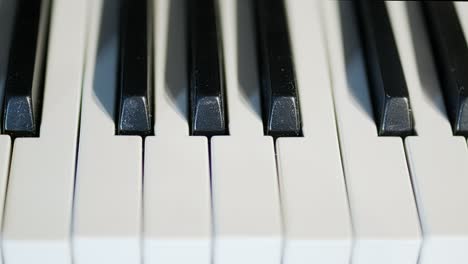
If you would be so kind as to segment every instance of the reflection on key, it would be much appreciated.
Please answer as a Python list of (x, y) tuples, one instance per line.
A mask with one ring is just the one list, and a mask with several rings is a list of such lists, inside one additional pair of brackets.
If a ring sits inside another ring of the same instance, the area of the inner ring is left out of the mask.
[(49, 0), (38, 0), (34, 1), (22, 0), (16, 1), (16, 15), (13, 24), (13, 29), (5, 87), (3, 115), (3, 132), (11, 135), (15, 137), (22, 136), (38, 136), (39, 132), (39, 126), (43, 85), (44, 67), (48, 34), (49, 12)]
[(422, 5), (426, 20), (427, 28), (432, 44), (433, 52), (437, 67), (447, 110), (454, 134), (459, 135), (468, 136), (468, 92), (466, 88), (468, 84), (468, 49), (465, 37), (454, 6), (453, 2), (449, 1), (443, 2), (428, 2), (422, 2)]
[(188, 7), (189, 55), (190, 101), (191, 113), (191, 134), (196, 135), (222, 135), (227, 133), (227, 126), (224, 97), (224, 76), (221, 44), (218, 30), (216, 5), (214, 0), (188, 0)]
[(354, 2), (357, 16), (359, 21), (364, 49), (367, 65), (367, 70), (372, 98), (374, 113), (378, 127), (379, 136), (407, 136), (413, 134), (413, 121), (407, 87), (389, 19), (386, 7), (384, 1), (375, 1), (359, 0)]
[(263, 110), (265, 132), (267, 135), (278, 136), (299, 136), (301, 133), (301, 118), (299, 106), (294, 67), (292, 59), (288, 28), (283, 0), (257, 0), (256, 5), (259, 69), (262, 90)]
[(150, 28), (149, 9), (149, 1), (143, 0), (134, 1), (132, 0), (123, 0), (121, 5), (120, 38), (120, 62), (119, 79), (120, 90), (117, 127), (117, 134), (122, 135), (147, 135), (152, 133), (153, 126), (152, 121), (152, 95), (152, 40)]

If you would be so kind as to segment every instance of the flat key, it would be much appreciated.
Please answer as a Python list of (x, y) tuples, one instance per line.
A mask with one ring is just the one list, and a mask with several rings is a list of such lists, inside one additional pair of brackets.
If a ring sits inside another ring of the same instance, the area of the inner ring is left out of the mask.
[(119, 84), (120, 88), (117, 127), (117, 134), (122, 135), (137, 135), (142, 136), (151, 134), (153, 129), (152, 106), (152, 37), (150, 28), (151, 26), (151, 20), (147, 10), (153, 10), (148, 7), (150, 1), (144, 0), (123, 0), (121, 5), (120, 44), (119, 50), (120, 54)]
[(283, 0), (256, 0), (256, 11), (258, 44), (258, 58), (263, 106), (263, 114), (265, 134), (275, 136), (299, 136), (301, 133), (301, 118), (295, 74), (289, 37), (288, 25)]
[(5, 87), (3, 114), (3, 132), (14, 137), (33, 136), (38, 136), (39, 132), (43, 86), (48, 31), (50, 4), (50, 0), (38, 0), (34, 1), (22, 0), (16, 0), (15, 15), (13, 24), (13, 28)]
[(360, 0), (354, 1), (355, 9), (360, 26), (365, 56), (371, 96), (374, 112), (374, 117), (378, 126), (378, 132), (380, 136), (398, 136), (403, 137), (413, 134), (413, 120), (407, 87), (398, 52), (393, 33), (384, 1), (377, 1)]
[(456, 12), (453, 2), (449, 1), (444, 2), (440, 1), (434, 2), (429, 1), (421, 3), (426, 22), (427, 28), (431, 41), (432, 47), (441, 86), (444, 96), (446, 108), (452, 127), (454, 134), (459, 135), (468, 136), (468, 93), (467, 89), (468, 81), (468, 49), (464, 33)]
[(188, 3), (188, 23), (189, 45), (189, 66), (190, 92), (191, 126), (191, 135), (203, 135), (207, 136), (227, 134), (227, 123), (225, 107), (224, 90), (224, 81), (223, 58), (220, 40), (220, 37), (215, 0), (189, 0)]

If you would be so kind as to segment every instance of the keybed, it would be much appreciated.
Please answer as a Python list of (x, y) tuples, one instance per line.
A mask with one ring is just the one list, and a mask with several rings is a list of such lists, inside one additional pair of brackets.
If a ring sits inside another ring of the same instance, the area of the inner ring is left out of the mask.
[(468, 67), (468, 4), (464, 2), (442, 2), (266, 0), (45, 0), (30, 2), (23, 0), (0, 0), (0, 259), (2, 264), (185, 263), (209, 264), (252, 263), (300, 264), (305, 263), (384, 263), (456, 264), (468, 262), (468, 153), (465, 85)]

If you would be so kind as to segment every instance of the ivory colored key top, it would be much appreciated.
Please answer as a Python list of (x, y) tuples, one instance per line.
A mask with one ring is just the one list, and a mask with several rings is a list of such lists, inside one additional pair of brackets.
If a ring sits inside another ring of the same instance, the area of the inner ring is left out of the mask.
[(145, 263), (168, 263), (181, 264), (186, 263), (207, 264), (211, 263), (212, 253), (211, 196), (210, 185), (208, 143), (205, 137), (192, 137), (186, 136), (177, 136), (179, 137), (160, 136), (148, 137), (145, 142), (144, 220), (145, 224), (144, 229), (144, 257)]
[[(5, 135), (0, 135), (0, 200), (4, 205), (5, 203), (5, 197), (7, 185), (8, 176), (10, 160), (11, 146), (11, 141), (9, 136)], [(0, 216), (2, 216), (1, 221), (0, 219), (0, 224), (3, 224), (3, 222), (4, 207), (0, 206)], [(1, 264), (4, 261), (0, 261)], [(3, 252), (0, 253), (3, 255)]]
[(294, 52), (294, 60), (296, 68), (296, 81), (301, 103), (303, 137), (278, 138), (276, 144), (279, 182), (281, 193), (281, 201), (284, 218), (284, 228), (285, 242), (283, 264), (330, 263), (348, 263), (350, 258), (352, 243), (352, 229), (345, 184), (341, 161), (333, 107), (330, 78), (327, 67), (322, 67), (327, 64), (325, 41), (320, 23), (320, 8), (319, 1), (299, 0), (285, 2), (291, 37), (291, 47)]
[(274, 157), (273, 140), (267, 137), (244, 138), (240, 137), (214, 137), (211, 143), (213, 200), (215, 221), (215, 234), (214, 261), (218, 263), (280, 263), (281, 253), (281, 225), (280, 204), (276, 174), (276, 169)]
[[(86, 1), (55, 0), (51, 12), (51, 24), (45, 83), (44, 101), (40, 137), (32, 138), (16, 138), (13, 146), (3, 226), (3, 238), (4, 259), (6, 263), (35, 263), (62, 264), (71, 263), (71, 230), (72, 212), (80, 102), (87, 28)], [(7, 164), (0, 164), (2, 172), (8, 168)], [(1, 163), (6, 159), (0, 157)]]
[(117, 26), (118, 2), (113, 0), (88, 0), (89, 23), (90, 27), (88, 41), (84, 76), (78, 156), (74, 202), (73, 229), (73, 250), (74, 264), (117, 264), (137, 263), (141, 261), (142, 199), (142, 185), (143, 157), (142, 138), (137, 136), (115, 136), (115, 128), (114, 115), (116, 111), (115, 107), (118, 42)]
[(223, 36), (223, 48), (225, 52), (226, 74), (226, 94), (229, 117), (229, 126), (230, 136), (216, 136), (211, 139), (211, 167), (214, 231), (213, 262), (226, 264), (243, 263), (280, 263), (282, 246), (282, 222), (273, 139), (268, 136), (263, 136), (263, 129), (260, 108), (260, 95), (256, 61), (253, 25), (254, 21), (248, 10), (252, 8), (252, 1), (248, 0), (218, 0)]
[(363, 51), (357, 39), (356, 26), (352, 10), (352, 2), (344, 1), (324, 1), (323, 5), (329, 61), (330, 65), (334, 100), (343, 165), (352, 220), (354, 241), (351, 262), (360, 264), (375, 263), (391, 264), (396, 263), (417, 263), (421, 241), (421, 233), (418, 212), (416, 206), (402, 140), (398, 137), (379, 137), (377, 127), (373, 119), (371, 103), (367, 87), (363, 56)]
[(468, 183), (468, 152), (466, 141), (463, 137), (453, 135), (450, 119), (445, 107), (442, 87), (437, 79), (437, 62), (431, 49), (430, 36), (426, 30), (420, 3), (388, 2), (387, 4), (399, 51), (402, 56), (402, 64), (408, 83), (409, 93), (414, 112), (416, 136), (410, 136), (405, 139), (405, 144), (412, 181), (421, 221), (421, 225), (424, 239), (418, 263), (425, 264), (445, 263), (456, 264), (466, 263), (468, 259), (468, 210), (466, 206), (468, 202), (468, 195), (465, 187)]
[[(14, 7), (15, 1), (0, 1), (0, 42), (2, 45), (0, 49), (0, 109), (2, 109), (3, 104), (4, 82), (6, 75), (9, 47), (11, 35), (11, 26), (13, 22), (13, 14), (15, 13), (10, 11)], [(7, 187), (8, 175), (10, 167), (11, 143), (10, 135), (0, 135), (0, 205), (0, 225), (3, 226), (5, 196)], [(3, 263), (3, 254), (1, 249), (0, 252), (0, 263)], [(2, 115), (0, 115), (0, 120), (2, 119)]]
[(153, 11), (156, 15), (155, 34), (156, 38), (155, 47), (155, 76), (159, 76), (155, 82), (155, 136), (149, 136), (145, 138), (144, 183), (144, 219), (143, 262), (150, 264), (154, 263), (179, 264), (191, 263), (200, 264), (210, 264), (212, 257), (212, 224), (210, 178), (208, 144), (206, 137), (196, 136), (189, 136), (187, 68), (187, 45), (185, 31), (186, 26), (185, 9), (186, 0), (157, 0)]

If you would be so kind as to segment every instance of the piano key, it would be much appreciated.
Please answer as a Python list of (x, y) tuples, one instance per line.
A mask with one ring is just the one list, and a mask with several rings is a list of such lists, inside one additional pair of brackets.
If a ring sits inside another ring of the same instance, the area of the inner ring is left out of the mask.
[[(397, 47), (401, 58), (402, 68), (406, 77), (410, 99), (412, 103), (412, 112), (415, 120), (414, 127), (416, 133), (419, 137), (426, 136), (441, 138), (452, 137), (450, 122), (447, 119), (443, 96), (438, 83), (437, 75), (431, 75), (436, 72), (436, 65), (432, 58), (432, 53), (425, 27), (422, 23), (421, 12), (415, 9), (420, 9), (420, 4), (410, 4), (405, 7), (399, 4), (388, 4), (390, 22), (394, 30)], [(410, 18), (407, 16), (415, 16)]]
[(154, 71), (155, 81), (154, 94), (157, 95), (154, 99), (154, 119), (158, 121), (154, 123), (155, 136), (185, 136), (189, 135), (189, 89), (187, 65), (188, 43), (187, 44), (188, 37), (186, 33), (187, 25), (186, 9), (188, 0), (157, 0), (154, 5), (155, 7), (154, 15), (155, 19), (154, 34), (155, 38), (154, 45)]
[(185, 30), (187, 25), (187, 21), (185, 16), (186, 0), (160, 0), (155, 2), (154, 10), (155, 16), (155, 76), (161, 76), (155, 80), (155, 114), (155, 136), (145, 137), (143, 201), (144, 208), (143, 247), (143, 263), (167, 263), (179, 264), (188, 263), (207, 264), (211, 263), (212, 249), (212, 225), (208, 143), (206, 137), (198, 136), (189, 136), (187, 69), (186, 55), (187, 51)]
[(255, 41), (255, 25), (253, 9), (254, 8), (253, 1), (245, 0), (240, 0), (236, 3), (235, 1), (222, 2), (220, 18), (222, 23), (224, 59), (226, 66), (232, 66), (226, 68), (225, 82), (228, 88), (226, 91), (229, 119), (229, 131), (231, 135), (260, 136), (264, 135), (263, 123), (261, 113), (261, 97), (258, 74), (257, 58)]
[(301, 117), (295, 77), (295, 71), (292, 59), (292, 53), (290, 45), (288, 26), (286, 18), (283, 0), (256, 0), (257, 32), (259, 66), (262, 90), (264, 123), (265, 125), (265, 134), (275, 136), (297, 136), (301, 134)]
[(82, 77), (85, 49), (87, 10), (85, 1), (55, 0), (51, 12), (51, 24), (45, 83), (44, 102), (41, 126), (41, 136), (36, 138), (19, 138), (15, 139), (12, 155), (3, 227), (3, 238), (4, 260), (8, 263), (71, 263), (71, 222), (75, 173), (75, 166)]
[(117, 264), (124, 263), (136, 263), (141, 261), (142, 197), (142, 169), (143, 159), (142, 138), (138, 136), (116, 136), (114, 118), (117, 110), (115, 106), (116, 86), (115, 74), (118, 68), (118, 2), (111, 0), (88, 0), (89, 27), (85, 70), (83, 82), (83, 87), (77, 170), (75, 186), (73, 224), (72, 229), (74, 233), (72, 239), (74, 263), (80, 264), (109, 263)]
[(224, 80), (223, 57), (220, 40), (219, 26), (217, 20), (217, 7), (214, 0), (199, 0), (197, 1), (188, 1), (189, 49), (189, 72), (191, 115), (191, 133), (194, 135), (220, 135), (227, 134), (227, 123), (225, 110), (224, 93)]
[[(0, 51), (0, 114), (0, 121), (3, 128), (3, 111), (5, 83), (6, 77), (7, 75), (9, 54), (15, 15), (16, 0), (0, 0), (0, 44), (1, 42)], [(0, 127), (0, 135), (3, 131)]]
[(398, 137), (379, 137), (373, 117), (371, 104), (367, 87), (362, 49), (357, 38), (356, 25), (352, 10), (353, 6), (352, 2), (343, 1), (339, 2), (327, 1), (323, 9), (330, 67), (334, 101), (343, 166), (353, 226), (353, 249), (351, 261), (355, 263), (417, 263), (421, 241), (421, 234), (418, 215), (406, 160), (402, 139)]
[(214, 232), (214, 263), (281, 263), (282, 236), (280, 204), (273, 141), (271, 137), (263, 135), (263, 127), (261, 117), (260, 90), (257, 71), (254, 35), (254, 18), (252, 12), (243, 12), (253, 8), (252, 1), (246, 0), (223, 0), (218, 2), (220, 9), (220, 14), (226, 65), (227, 104), (229, 116), (229, 126), (230, 136), (216, 136), (211, 138), (211, 167)]
[(437, 77), (436, 59), (434, 60), (430, 42), (430, 37), (427, 33), (425, 26), (424, 16), (419, 3), (408, 3), (388, 2), (389, 13), (395, 33), (396, 40), (401, 56), (403, 69), (407, 78), (409, 93), (414, 112), (416, 136), (406, 137), (405, 143), (410, 171), (421, 221), (421, 225), (425, 242), (422, 247), (418, 263), (425, 264), (446, 262), (451, 263), (467, 263), (468, 255), (465, 249), (468, 245), (468, 211), (466, 207), (468, 200), (465, 187), (468, 183), (467, 175), (468, 171), (468, 152), (465, 139), (459, 136), (453, 136), (450, 121), (446, 113), (443, 96)]
[(293, 58), (296, 66), (296, 81), (301, 104), (302, 127), (303, 137), (292, 137), (278, 138), (276, 142), (279, 181), (281, 193), (281, 201), (284, 218), (285, 245), (283, 259), (283, 264), (328, 263), (349, 263), (352, 243), (352, 229), (345, 184), (342, 168), (334, 115), (330, 78), (327, 66), (326, 50), (320, 23), (319, 3), (315, 1), (304, 0), (286, 1), (286, 14), (289, 19), (291, 42), (291, 47), (295, 54)]
[(405, 77), (402, 71), (398, 51), (396, 47), (393, 34), (384, 1), (372, 1), (360, 0), (354, 2), (356, 12), (360, 26), (365, 54), (367, 70), (373, 105), (374, 114), (378, 127), (379, 135), (384, 136), (400, 136), (404, 137), (413, 133), (413, 123), (410, 104)]
[(144, 195), (144, 257), (145, 263), (170, 263), (179, 264), (186, 263), (207, 264), (211, 263), (212, 249), (212, 237), (211, 202), (208, 144), (206, 137), (165, 137), (151, 136), (145, 140), (145, 172)]
[(15, 137), (22, 136), (37, 136), (39, 132), (39, 119), (40, 121), (44, 68), (44, 59), (46, 56), (46, 48), (48, 35), (49, 13), (50, 5), (49, 0), (36, 1), (32, 2), (23, 0), (17, 0), (15, 8), (15, 19), (13, 29), (8, 65), (8, 70), (5, 82), (5, 89), (3, 111), (3, 132), (10, 134)]
[[(0, 204), (1, 202), (0, 211), (0, 223), (3, 227), (3, 222), (4, 208), (6, 192), (7, 187), (8, 183), (8, 177), (10, 161), (11, 145), (11, 138), (7, 135), (0, 135)], [(1, 259), (0, 263), (3, 263), (3, 248), (0, 252)]]
[(468, 67), (468, 49), (465, 37), (453, 2), (426, 2), (422, 4), (427, 24), (427, 29), (429, 33), (435, 59), (443, 91), (448, 114), (451, 122), (454, 134), (468, 136), (468, 122), (467, 103), (468, 93), (462, 88), (468, 84), (468, 80), (466, 68)]
[(147, 135), (152, 133), (152, 113), (151, 109), (152, 105), (152, 55), (151, 14), (147, 11), (151, 1), (142, 0), (138, 1), (127, 0), (123, 0), (121, 4), (120, 29), (120, 45), (119, 49), (120, 53), (119, 84), (120, 88), (119, 101), (119, 109), (117, 127), (117, 134), (122, 135)]
[[(3, 45), (0, 45), (0, 109), (3, 109), (4, 81), (6, 78), (6, 74), (8, 58), (9, 46), (11, 38), (11, 31), (13, 22), (14, 14), (12, 11), (15, 5), (15, 0), (8, 1), (2, 0), (0, 3), (0, 43)], [(8, 176), (10, 167), (11, 145), (11, 139), (9, 135), (4, 135), (0, 134), (0, 226), (3, 226), (4, 212), (5, 198), (8, 182)], [(0, 263), (3, 263), (3, 249), (0, 249)], [(0, 114), (0, 120), (2, 120), (2, 116)]]
[(211, 139), (211, 161), (214, 222), (215, 229), (214, 258), (214, 263), (280, 263), (282, 242), (281, 233), (281, 221), (280, 204), (272, 138), (266, 137), (224, 137), (218, 136)]

